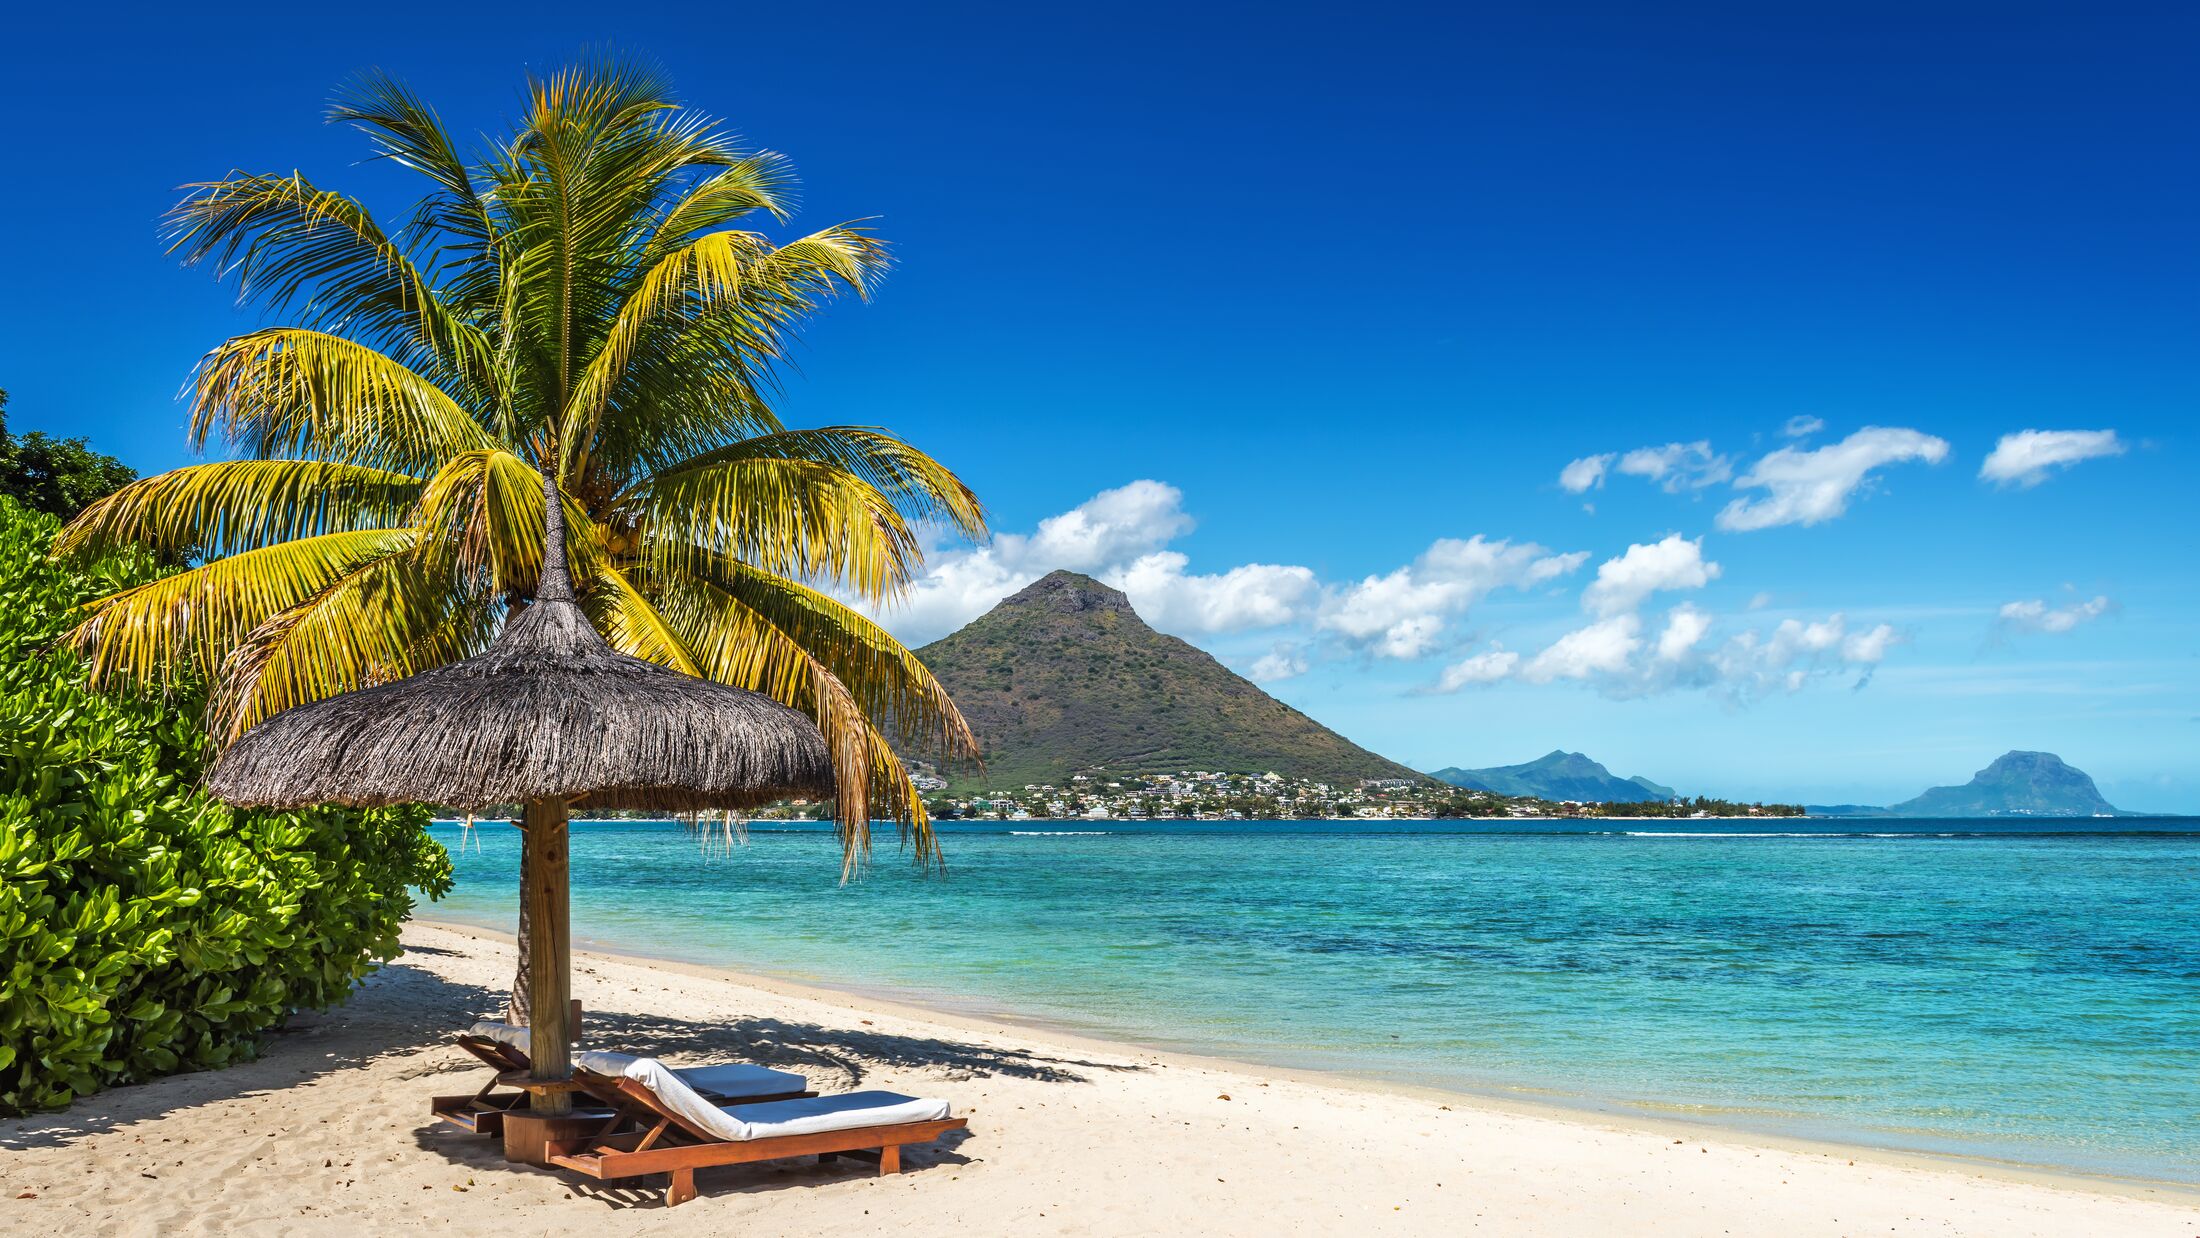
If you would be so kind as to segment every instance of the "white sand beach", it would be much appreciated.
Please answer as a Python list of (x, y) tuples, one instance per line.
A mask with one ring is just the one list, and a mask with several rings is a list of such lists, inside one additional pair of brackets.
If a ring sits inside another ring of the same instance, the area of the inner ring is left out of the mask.
[(512, 969), (509, 944), (486, 932), (414, 923), (404, 932), (408, 950), (341, 1009), (300, 1018), (255, 1063), (100, 1093), (61, 1114), (0, 1122), (0, 1233), (249, 1234), (406, 1232), (672, 1234), (1753, 1234), (2193, 1235), (2200, 1232), (2200, 1194), (2154, 1185), (2059, 1180), (2010, 1170), (1545, 1113), (1144, 1052), (689, 967), (576, 952), (574, 990), (590, 1010), (588, 1040), (685, 1060), (740, 1058), (804, 1072), (820, 1091), (875, 1086), (950, 1099), (970, 1130), (905, 1154), (906, 1173), (884, 1179), (859, 1164), (794, 1162), (703, 1171), (701, 1199), (667, 1210), (660, 1179), (612, 1185), (505, 1163), (495, 1145), (429, 1122), (430, 1095), (471, 1090), (484, 1069), (449, 1043), (449, 1032), (497, 1009)]

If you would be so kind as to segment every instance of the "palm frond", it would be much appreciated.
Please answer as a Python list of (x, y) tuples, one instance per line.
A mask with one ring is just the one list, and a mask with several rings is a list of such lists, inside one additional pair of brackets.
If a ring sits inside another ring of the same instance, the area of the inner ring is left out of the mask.
[[(852, 608), (815, 589), (736, 560), (720, 557), (699, 568), (694, 576), (726, 600), (737, 602), (821, 664), (844, 684), (861, 709), (902, 746), (930, 752), (942, 761), (979, 756), (979, 743), (948, 692), (919, 658), (886, 630)], [(734, 652), (723, 643), (737, 632), (688, 629), (687, 641), (718, 639), (718, 646), (703, 658), (709, 663), (725, 665)], [(666, 591), (678, 595), (683, 586), (673, 582)]]
[(195, 448), (217, 431), (243, 454), (259, 458), (304, 457), (425, 476), (455, 455), (492, 446), (488, 432), (441, 388), (387, 355), (343, 337), (297, 328), (271, 328), (230, 339), (205, 357), (196, 374), (190, 434)]
[(703, 674), (672, 627), (623, 572), (600, 558), (592, 577), (594, 586), (585, 596), (582, 606), (613, 649), (697, 676)]
[(641, 554), (659, 568), (676, 568), (722, 557), (741, 559), (775, 574), (839, 583), (870, 600), (896, 596), (913, 577), (923, 549), (908, 521), (886, 495), (846, 469), (808, 460), (764, 457), (728, 460), (654, 477), (625, 503), (640, 533)]
[(380, 156), (427, 176), (438, 188), (422, 200), (411, 227), (422, 236), (438, 236), (462, 259), (478, 257), (496, 242), (496, 227), (473, 174), (432, 107), (403, 83), (378, 70), (368, 70), (338, 94), (327, 115), (332, 123), (350, 123), (367, 134)]
[[(821, 644), (820, 657), (741, 594), (759, 595), (729, 569), (726, 578), (734, 587), (701, 576), (649, 577), (646, 583), (653, 602), (707, 677), (763, 693), (812, 715), (834, 750), (838, 795), (836, 818), (849, 872), (868, 854), (870, 820), (892, 818), (920, 863), (938, 863), (940, 854), (927, 811), (890, 739), (873, 718), (891, 715), (870, 708), (872, 698), (893, 694), (889, 673), (878, 658), (850, 657), (846, 648)], [(864, 690), (861, 696), (826, 658), (837, 658)], [(958, 713), (952, 720), (965, 736), (969, 735)], [(914, 706), (921, 690), (907, 693)]]
[(406, 676), (460, 658), (485, 647), (493, 631), (495, 606), (462, 590), (431, 554), (416, 551), (375, 559), (341, 575), (305, 599), (273, 614), (251, 630), (222, 661), (208, 723), (219, 742), (230, 743), (260, 722), (289, 708)]
[(196, 552), (215, 557), (330, 532), (386, 528), (399, 524), (421, 492), (422, 481), (409, 474), (339, 462), (310, 460), (239, 460), (190, 465), (135, 482), (85, 508), (62, 532), (56, 548), (59, 553), (96, 552), (131, 543), (171, 552)]
[(761, 151), (739, 157), (724, 170), (692, 187), (663, 212), (637, 265), (646, 270), (671, 249), (686, 242), (697, 233), (715, 229), (760, 210), (783, 222), (792, 212), (794, 175), (788, 160), (777, 152)]
[(169, 682), (178, 670), (189, 665), (211, 678), (231, 651), (271, 616), (303, 602), (365, 566), (412, 549), (420, 539), (415, 529), (401, 528), (322, 534), (240, 553), (97, 600), (86, 607), (86, 618), (70, 633), (70, 644), (89, 656), (92, 682), (98, 686), (126, 680)]
[(238, 276), (240, 302), (258, 302), (279, 313), (303, 295), (308, 323), (374, 344), (408, 366), (437, 371), (444, 380), (478, 384), (493, 381), (493, 346), (480, 329), (449, 308), (403, 248), (386, 236), (363, 205), (345, 195), (319, 189), (297, 174), (291, 176), (245, 175), (198, 185), (167, 217), (171, 248), (189, 266), (212, 260), (220, 277)]
[[(451, 554), (457, 572), (482, 593), (521, 597), (533, 595), (541, 569), (545, 535), (542, 473), (524, 459), (508, 451), (495, 449), (465, 453), (452, 459), (424, 486), (415, 521), (432, 540)], [(563, 494), (567, 528), (578, 531), (568, 539), (568, 551), (576, 581), (592, 579), (600, 569), (602, 538), (585, 507)]]
[(989, 534), (983, 507), (972, 489), (936, 459), (879, 428), (861, 426), (830, 426), (760, 434), (704, 453), (660, 471), (666, 479), (734, 460), (765, 459), (805, 460), (830, 465), (853, 474), (888, 497), (900, 511), (912, 519), (944, 521), (965, 538), (983, 541)]

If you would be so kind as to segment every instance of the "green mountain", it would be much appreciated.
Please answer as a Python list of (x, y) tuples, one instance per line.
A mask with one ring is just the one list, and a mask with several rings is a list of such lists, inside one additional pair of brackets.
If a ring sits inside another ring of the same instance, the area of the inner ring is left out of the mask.
[(1997, 758), (1965, 785), (1936, 787), (1887, 810), (1890, 815), (1918, 817), (1968, 817), (2016, 815), (2065, 816), (2123, 815), (2101, 796), (2091, 778), (2050, 753), (2013, 750)]
[(957, 632), (916, 652), (952, 695), (981, 742), (986, 768), (944, 771), (959, 790), (1011, 789), (1030, 784), (1062, 784), (1075, 773), (1168, 773), (1185, 770), (1278, 774), (1349, 785), (1370, 777), (1424, 780), (1424, 776), (1352, 744), (1180, 639), (1154, 631), (1136, 614), (1123, 593), (1082, 575), (1059, 570), (1022, 590)]
[(1641, 777), (1621, 780), (1605, 767), (1582, 754), (1557, 750), (1524, 764), (1483, 769), (1446, 768), (1434, 772), (1433, 777), (1454, 786), (1508, 796), (1532, 796), (1555, 801), (1622, 802), (1676, 798), (1675, 790)]

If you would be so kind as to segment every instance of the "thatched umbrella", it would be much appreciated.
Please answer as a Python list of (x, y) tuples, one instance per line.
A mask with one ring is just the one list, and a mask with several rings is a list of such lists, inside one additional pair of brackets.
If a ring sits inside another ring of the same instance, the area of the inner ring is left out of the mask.
[[(570, 1070), (567, 820), (571, 807), (679, 812), (746, 808), (790, 795), (830, 797), (834, 784), (829, 746), (810, 718), (762, 695), (689, 675), (611, 650), (576, 603), (566, 561), (562, 505), (553, 484), (545, 481), (545, 554), (534, 602), (510, 616), (491, 648), (473, 657), (411, 677), (287, 710), (252, 729), (223, 753), (206, 781), (212, 794), (239, 806), (294, 807), (324, 803), (369, 806), (422, 802), (475, 811), (516, 803), (524, 809), (523, 912), (530, 924), (530, 1055), (538, 1080), (564, 1079)], [(568, 1093), (538, 1089), (536, 1107), (559, 1113), (571, 1104)]]

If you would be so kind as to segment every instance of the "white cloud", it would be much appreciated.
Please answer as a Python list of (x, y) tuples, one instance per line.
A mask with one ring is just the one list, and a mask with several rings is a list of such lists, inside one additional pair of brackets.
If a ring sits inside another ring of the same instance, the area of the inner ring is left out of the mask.
[(1881, 624), (1863, 631), (1850, 632), (1844, 615), (1835, 613), (1819, 621), (1784, 620), (1765, 636), (1752, 629), (1728, 640), (1705, 658), (1701, 668), (1714, 688), (1739, 701), (1776, 692), (1796, 692), (1817, 676), (1862, 671), (1859, 688), (1900, 638), (1891, 625)]
[(1845, 636), (1841, 647), (1843, 658), (1849, 663), (1874, 665), (1883, 661), (1889, 649), (1899, 638), (1895, 629), (1889, 624), (1881, 623), (1865, 631)]
[(1607, 469), (1615, 458), (1615, 454), (1607, 453), (1575, 459), (1563, 468), (1559, 477), (1559, 485), (1570, 493), (1581, 493), (1591, 488), (1601, 486)]
[(1782, 429), (1782, 435), (1791, 438), (1803, 438), (1816, 433), (1824, 428), (1825, 422), (1819, 418), (1807, 415), (1799, 415), (1789, 418)]
[[(892, 631), (909, 644), (923, 643), (957, 629), (1050, 570), (1084, 571), (1124, 591), (1141, 616), (1160, 630), (1190, 636), (1310, 624), (1354, 650), (1394, 659), (1421, 658), (1444, 645), (1447, 624), (1495, 588), (1531, 588), (1582, 567), (1587, 553), (1556, 554), (1539, 545), (1476, 537), (1437, 540), (1411, 564), (1349, 585), (1326, 587), (1310, 567), (1252, 562), (1209, 575), (1193, 573), (1190, 558), (1165, 544), (1193, 527), (1177, 487), (1145, 479), (1100, 493), (1069, 511), (1043, 519), (1030, 534), (1003, 533), (979, 547), (933, 550), (925, 572), (882, 616)], [(1283, 660), (1263, 661), (1264, 670), (1279, 671), (1307, 657), (1296, 650)]]
[(994, 545), (1004, 560), (1042, 572), (1060, 569), (1090, 572), (1158, 547), (1193, 528), (1193, 521), (1181, 509), (1182, 493), (1176, 487), (1153, 480), (1137, 480), (1119, 488), (1103, 491), (1070, 511), (1043, 520), (1029, 539), (1009, 535), (996, 538)]
[(2085, 460), (2124, 454), (2126, 447), (2114, 430), (2027, 430), (2003, 436), (1983, 464), (1978, 476), (2001, 485), (2035, 486), (2046, 479), (2053, 468), (2066, 468)]
[(1255, 681), (1264, 683), (1281, 681), (1303, 674), (1309, 669), (1309, 662), (1297, 646), (1290, 642), (1277, 642), (1270, 652), (1256, 660), (1247, 670), (1248, 677)]
[(1633, 655), (1641, 648), (1639, 616), (1626, 612), (1565, 634), (1541, 652), (1520, 671), (1521, 678), (1533, 683), (1547, 683), (1559, 678), (1581, 680), (1600, 674), (1614, 674), (1624, 671)]
[(1711, 616), (1683, 603), (1669, 611), (1667, 624), (1658, 641), (1657, 656), (1661, 661), (1676, 662), (1687, 656), (1708, 632), (1712, 622)]
[(1583, 605), (1599, 615), (1610, 615), (1634, 609), (1654, 591), (1701, 588), (1722, 573), (1719, 565), (1702, 558), (1701, 539), (1690, 540), (1673, 533), (1653, 544), (1631, 544), (1624, 554), (1601, 563), (1596, 578), (1583, 593)]
[(1691, 489), (1699, 489), (1725, 481), (1732, 476), (1732, 460), (1728, 457), (1715, 453), (1706, 439), (1689, 443), (1672, 442), (1660, 446), (1635, 448), (1621, 456), (1616, 467), (1618, 472), (1641, 477), (1658, 484), (1669, 493), (1679, 493)]
[(1312, 570), (1299, 565), (1246, 564), (1215, 575), (1187, 575), (1188, 557), (1176, 551), (1156, 551), (1142, 556), (1124, 568), (1104, 573), (1101, 579), (1124, 590), (1141, 616), (1156, 627), (1171, 632), (1213, 633), (1283, 625), (1301, 618), (1319, 586)]
[(1047, 572), (1062, 569), (1086, 572), (1124, 589), (1144, 617), (1162, 629), (1182, 633), (1209, 633), (1280, 625), (1304, 618), (1319, 590), (1310, 568), (1250, 563), (1213, 576), (1189, 574), (1187, 556), (1161, 548), (1193, 527), (1177, 487), (1149, 479), (1100, 492), (1071, 510), (1041, 520), (1031, 534), (1003, 533), (978, 548), (934, 550), (927, 558), (927, 572), (883, 614), (888, 626), (907, 642), (920, 643), (951, 632)]
[(1442, 693), (1455, 693), (1467, 687), (1496, 683), (1510, 676), (1520, 661), (1519, 653), (1497, 647), (1493, 647), (1445, 667), (1432, 691)]
[(2107, 596), (2097, 596), (2089, 601), (2058, 608), (2051, 608), (2045, 600), (2012, 601), (1999, 609), (1999, 625), (2008, 631), (2053, 634), (2066, 633), (2108, 612), (2114, 605)]
[[(903, 594), (875, 614), (896, 636), (912, 647), (952, 632), (988, 610), (992, 605), (1036, 579), (1039, 574), (1006, 564), (991, 545), (969, 550), (935, 551), (927, 556), (925, 575), (913, 582)], [(866, 610), (872, 609), (851, 598), (843, 598)]]
[(1815, 621), (1787, 619), (1769, 630), (1748, 629), (1711, 644), (1715, 617), (1685, 603), (1672, 609), (1655, 641), (1644, 640), (1642, 618), (1630, 610), (1565, 634), (1512, 672), (1521, 680), (1536, 683), (1570, 680), (1585, 682), (1610, 697), (1633, 698), (1666, 691), (1703, 689), (1739, 705), (1768, 694), (1796, 692), (1816, 679), (1853, 674), (1861, 688), (1901, 637), (1890, 624), (1853, 631), (1840, 613)]
[(1444, 624), (1497, 588), (1528, 588), (1580, 568), (1587, 553), (1554, 554), (1540, 544), (1490, 540), (1478, 535), (1468, 539), (1440, 539), (1413, 564), (1382, 575), (1372, 575), (1329, 596), (1323, 603), (1315, 625), (1381, 657), (1409, 659), (1425, 655), (1440, 646)]
[(1790, 524), (1813, 525), (1842, 515), (1851, 496), (1867, 482), (1873, 469), (1914, 459), (1937, 464), (1948, 454), (1948, 442), (1912, 429), (1867, 427), (1834, 444), (1812, 450), (1789, 446), (1767, 454), (1734, 483), (1739, 488), (1760, 488), (1769, 492), (1762, 498), (1736, 498), (1717, 514), (1716, 526), (1729, 531), (1750, 531)]

